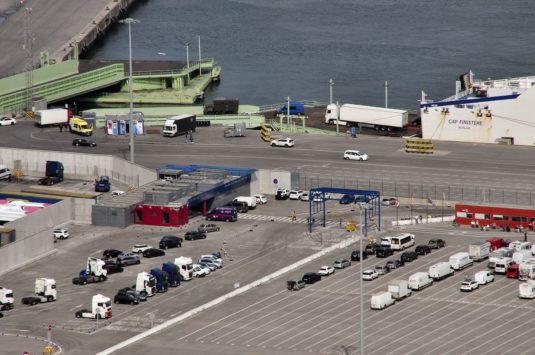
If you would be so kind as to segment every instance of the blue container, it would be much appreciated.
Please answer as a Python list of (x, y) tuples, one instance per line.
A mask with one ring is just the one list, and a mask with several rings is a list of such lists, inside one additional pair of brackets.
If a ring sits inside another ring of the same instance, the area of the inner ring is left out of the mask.
[(356, 134), (356, 127), (351, 127), (351, 137), (355, 138), (357, 137)]

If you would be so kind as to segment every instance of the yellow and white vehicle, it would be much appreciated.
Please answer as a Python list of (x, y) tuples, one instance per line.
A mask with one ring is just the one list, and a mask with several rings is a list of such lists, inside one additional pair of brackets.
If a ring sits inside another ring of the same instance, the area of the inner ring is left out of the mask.
[(93, 132), (93, 128), (88, 122), (83, 119), (79, 117), (73, 117), (70, 119), (69, 126), (69, 130), (72, 132), (82, 135), (87, 136), (91, 136)]

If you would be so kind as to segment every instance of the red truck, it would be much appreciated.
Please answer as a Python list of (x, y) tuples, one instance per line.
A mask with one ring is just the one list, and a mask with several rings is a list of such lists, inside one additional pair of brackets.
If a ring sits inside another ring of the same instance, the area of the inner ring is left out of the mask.
[(511, 278), (518, 279), (519, 273), (519, 264), (513, 263), (507, 268), (506, 275), (507, 278)]
[(500, 248), (509, 246), (510, 240), (504, 240), (506, 239), (495, 237), (497, 238), (490, 238), (486, 241), (490, 243), (490, 251), (493, 251)]

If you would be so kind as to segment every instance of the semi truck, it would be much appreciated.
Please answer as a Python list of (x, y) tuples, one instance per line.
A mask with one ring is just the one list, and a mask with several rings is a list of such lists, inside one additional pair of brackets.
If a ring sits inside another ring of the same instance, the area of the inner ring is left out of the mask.
[(193, 277), (193, 262), (191, 258), (189, 257), (179, 256), (181, 257), (176, 258), (174, 262), (178, 267), (179, 268), (181, 281), (187, 281), (192, 279)]
[(390, 282), (389, 282), (387, 288), (388, 286), (388, 292), (390, 292), (395, 300), (398, 301), (404, 298), (411, 296), (412, 293), (408, 286), (408, 281), (406, 280), (394, 280)]
[(138, 273), (135, 286), (136, 291), (144, 294), (148, 297), (154, 296), (156, 293), (156, 278), (152, 275), (146, 272)]
[(162, 270), (166, 272), (168, 276), (168, 280), (170, 288), (171, 287), (176, 287), (180, 285), (180, 272), (179, 267), (172, 262), (168, 261), (170, 262), (163, 263), (162, 266)]
[(57, 161), (46, 161), (45, 176), (44, 178), (39, 179), (39, 184), (44, 185), (53, 185), (57, 183), (62, 182), (64, 177), (64, 167), (62, 163)]
[(91, 136), (93, 133), (93, 128), (87, 121), (82, 118), (78, 117), (74, 117), (69, 120), (69, 130), (70, 132), (79, 134), (85, 136)]
[(469, 254), (470, 256), (473, 260), (478, 262), (483, 260), (489, 257), (491, 244), (487, 241), (477, 241), (472, 244), (469, 245)]
[(213, 102), (204, 106), (203, 115), (216, 115), (233, 114), (237, 114), (239, 107), (239, 99), (218, 98), (213, 100)]
[(196, 116), (194, 115), (182, 114), (184, 115), (173, 116), (166, 120), (164, 126), (162, 133), (164, 137), (173, 137), (181, 135), (191, 131), (191, 132), (195, 132), (196, 126)]
[(109, 192), (111, 188), (111, 185), (110, 180), (108, 176), (99, 176), (95, 181), (95, 192)]
[(14, 299), (13, 292), (11, 289), (3, 288), (5, 287), (0, 287), (0, 311), (5, 310), (13, 309), (14, 305)]
[(168, 291), (169, 282), (167, 273), (162, 270), (158, 268), (154, 268), (150, 270), (150, 274), (155, 277), (156, 283), (156, 291), (159, 293), (164, 293)]
[(354, 127), (360, 126), (363, 127), (370, 127), (379, 130), (388, 131), (401, 130), (408, 125), (408, 112), (404, 110), (391, 109), (387, 108), (348, 104), (344, 104), (339, 107), (335, 104), (328, 104), (325, 116), (325, 123), (332, 125), (336, 124), (338, 118), (338, 124), (343, 126)]
[(83, 309), (76, 312), (75, 315), (76, 318), (81, 318), (104, 319), (108, 319), (112, 317), (111, 299), (101, 294), (96, 294), (92, 298), (91, 310)]
[(72, 279), (72, 283), (78, 285), (85, 285), (89, 283), (93, 283), (102, 282), (107, 280), (107, 271), (104, 267), (105, 263), (103, 260), (96, 258), (92, 257), (88, 257), (86, 267), (86, 269), (80, 271), (79, 276)]
[(54, 279), (48, 278), (37, 278), (35, 281), (35, 295), (22, 298), (22, 303), (29, 305), (35, 305), (40, 303), (44, 303), (56, 301), (57, 297), (56, 283)]
[(55, 126), (64, 125), (68, 123), (69, 119), (69, 110), (61, 108), (55, 108), (57, 109), (37, 110), (35, 116), (37, 125), (42, 127), (47, 126)]

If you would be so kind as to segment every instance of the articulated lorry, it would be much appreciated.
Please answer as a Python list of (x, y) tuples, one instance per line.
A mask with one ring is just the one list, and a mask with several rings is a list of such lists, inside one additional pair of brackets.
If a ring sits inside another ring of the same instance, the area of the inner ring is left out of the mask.
[(181, 135), (191, 131), (191, 132), (195, 132), (196, 126), (196, 115), (191, 115), (185, 114), (171, 117), (165, 121), (164, 127), (162, 132), (163, 136), (168, 137), (173, 137)]
[(90, 310), (84, 309), (80, 310), (75, 313), (75, 318), (107, 319), (112, 317), (111, 303), (111, 299), (101, 294), (97, 294), (92, 297), (92, 302)]
[(35, 119), (36, 124), (43, 127), (46, 126), (55, 126), (64, 125), (68, 123), (69, 119), (69, 111), (66, 109), (59, 108), (55, 109), (40, 110), (36, 111)]
[(325, 123), (333, 125), (337, 123), (338, 117), (338, 124), (350, 127), (362, 126), (363, 127), (370, 127), (379, 130), (388, 131), (401, 130), (408, 125), (408, 112), (404, 110), (390, 109), (381, 107), (377, 107), (349, 104), (341, 105), (339, 110), (337, 104), (329, 104), (325, 116)]
[(35, 295), (22, 298), (22, 303), (29, 305), (35, 305), (40, 303), (44, 303), (56, 301), (57, 297), (56, 283), (54, 279), (48, 278), (37, 278), (35, 281)]
[(239, 99), (216, 98), (218, 99), (214, 99), (212, 104), (208, 104), (204, 106), (203, 115), (215, 115), (234, 114), (238, 114), (239, 104)]
[(40, 179), (39, 180), (39, 184), (44, 185), (53, 185), (57, 183), (62, 182), (64, 177), (64, 167), (62, 163), (57, 161), (46, 161), (45, 177)]
[(13, 292), (11, 289), (3, 288), (5, 287), (0, 287), (0, 311), (6, 310), (13, 309), (14, 305), (14, 299)]
[(89, 283), (93, 283), (102, 282), (107, 280), (107, 271), (104, 267), (105, 263), (103, 260), (92, 257), (87, 258), (87, 264), (86, 269), (80, 271), (79, 276), (72, 279), (72, 283), (78, 285), (85, 285)]

